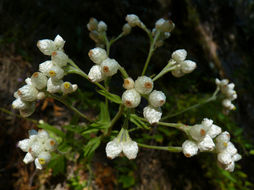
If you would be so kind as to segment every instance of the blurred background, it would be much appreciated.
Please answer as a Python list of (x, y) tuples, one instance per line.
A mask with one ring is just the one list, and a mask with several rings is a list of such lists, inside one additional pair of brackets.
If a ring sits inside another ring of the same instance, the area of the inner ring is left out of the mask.
[[(95, 154), (91, 167), (93, 174), (92, 185), (93, 189), (135, 189), (139, 190), (202, 189), (230, 189), (235, 190), (254, 189), (254, 155), (253, 139), (254, 135), (253, 125), (254, 121), (254, 78), (253, 74), (254, 66), (254, 0), (248, 0), (134, 0), (63, 0), (59, 1), (43, 0), (0, 0), (0, 101), (1, 105), (0, 116), (0, 189), (88, 189), (84, 184), (89, 178), (88, 172), (84, 165), (81, 157), (73, 161), (66, 159), (58, 161), (63, 165), (55, 167), (53, 163), (51, 168), (34, 175), (34, 164), (26, 165), (22, 162), (24, 153), (16, 147), (16, 143), (27, 136), (27, 129), (37, 128), (33, 122), (17, 117), (15, 111), (11, 109), (11, 103), (14, 99), (13, 92), (24, 84), (23, 80), (37, 70), (40, 63), (46, 60), (46, 56), (42, 55), (36, 46), (37, 41), (41, 39), (53, 39), (58, 33), (66, 40), (65, 51), (86, 73), (92, 65), (87, 55), (88, 51), (96, 45), (90, 38), (86, 25), (92, 16), (107, 23), (109, 38), (120, 34), (127, 14), (137, 14), (150, 30), (159, 18), (171, 19), (176, 26), (169, 39), (157, 50), (152, 58), (148, 71), (149, 75), (157, 73), (166, 65), (173, 51), (182, 48), (186, 49), (188, 53), (188, 58), (197, 62), (197, 68), (193, 73), (178, 79), (168, 74), (156, 82), (156, 88), (163, 89), (167, 95), (167, 103), (164, 109), (164, 115), (183, 109), (198, 102), (212, 94), (216, 87), (214, 82), (215, 78), (227, 78), (235, 84), (238, 98), (235, 102), (237, 109), (228, 115), (222, 113), (221, 99), (175, 117), (171, 118), (167, 122), (183, 122), (189, 124), (199, 123), (204, 117), (212, 118), (215, 123), (232, 134), (232, 140), (243, 157), (233, 174), (223, 171), (217, 167), (216, 156), (204, 153), (190, 159), (186, 158), (181, 154), (152, 150), (141, 149), (135, 162), (122, 158), (111, 161), (107, 160), (104, 152), (105, 144), (101, 144)], [(141, 73), (149, 48), (149, 40), (146, 34), (138, 28), (134, 28), (131, 34), (116, 42), (111, 48), (110, 57), (116, 59), (135, 78)], [(42, 119), (53, 125), (61, 125), (74, 119), (71, 114), (61, 103), (48, 99), (43, 102), (38, 102), (36, 113), (31, 116), (32, 119)], [(94, 117), (98, 114), (97, 102), (103, 98), (95, 93), (94, 86), (77, 76), (67, 76), (72, 83), (77, 83), (82, 90), (72, 95), (73, 100), (82, 98), (80, 109)], [(154, 145), (168, 145), (168, 142), (176, 146), (183, 142), (184, 137), (172, 129), (163, 129), (155, 127), (151, 132), (134, 131), (132, 137)], [(112, 82), (112, 91), (119, 95), (123, 92), (121, 78), (118, 74)], [(117, 111), (117, 107), (112, 105), (113, 112)]]

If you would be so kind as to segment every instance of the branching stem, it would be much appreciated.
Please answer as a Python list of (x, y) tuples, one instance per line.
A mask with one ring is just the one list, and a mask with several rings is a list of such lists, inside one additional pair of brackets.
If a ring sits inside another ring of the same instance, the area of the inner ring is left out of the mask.
[(165, 146), (157, 146), (149, 145), (138, 143), (138, 146), (141, 147), (150, 149), (163, 150), (173, 152), (182, 152), (182, 147)]

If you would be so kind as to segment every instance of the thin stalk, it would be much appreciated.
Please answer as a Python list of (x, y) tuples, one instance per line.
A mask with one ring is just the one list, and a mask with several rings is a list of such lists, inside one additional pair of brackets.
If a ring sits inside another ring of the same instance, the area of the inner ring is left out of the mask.
[(74, 61), (70, 59), (68, 59), (67, 62), (68, 63), (77, 69), (81, 70), (80, 69), (77, 65), (76, 65)]
[(141, 75), (143, 76), (145, 73), (149, 64), (151, 58), (155, 49), (155, 44), (160, 34), (160, 33), (158, 30), (155, 35), (155, 37), (150, 39), (150, 47), (147, 59), (146, 60), (143, 70)]
[(50, 96), (48, 97), (51, 97), (56, 100), (62, 103), (67, 107), (76, 113), (80, 116), (87, 120), (87, 121), (92, 122), (94, 121), (92, 120), (88, 117), (82, 113), (76, 108), (64, 100), (62, 98), (52, 94), (46, 93)]
[(19, 118), (24, 119), (31, 122), (35, 124), (38, 124), (38, 121), (33, 119), (23, 117), (20, 115), (14, 113), (4, 108), (1, 108), (0, 106), (0, 111), (7, 114), (14, 116)]
[(174, 70), (177, 66), (179, 64), (175, 64), (174, 60), (171, 59), (166, 66), (166, 67), (163, 68), (162, 71), (153, 78), (153, 81), (155, 81), (170, 71)]
[(151, 149), (163, 150), (173, 152), (182, 152), (182, 147), (165, 146), (157, 146), (149, 145), (138, 143), (138, 146), (141, 147)]
[(123, 113), (124, 109), (124, 105), (121, 104), (119, 107), (119, 109), (117, 113), (112, 120), (110, 125), (108, 129), (106, 134), (105, 135), (105, 136), (109, 136), (111, 133), (113, 127), (118, 120), (121, 116)]
[(205, 104), (210, 102), (216, 100), (216, 97), (219, 91), (219, 88), (217, 88), (215, 92), (214, 92), (212, 96), (207, 99), (204, 100), (199, 103), (193, 105), (185, 109), (170, 115), (166, 116), (161, 119), (161, 121), (164, 121), (165, 120), (179, 115), (190, 110), (198, 107)]
[(116, 37), (117, 38), (112, 38), (109, 43), (110, 43), (110, 46), (122, 37), (124, 36), (124, 33), (123, 32)]

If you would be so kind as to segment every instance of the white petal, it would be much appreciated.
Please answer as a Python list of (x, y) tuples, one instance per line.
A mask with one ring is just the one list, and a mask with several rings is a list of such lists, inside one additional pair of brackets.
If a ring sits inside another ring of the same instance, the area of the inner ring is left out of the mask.
[(23, 160), (24, 163), (27, 164), (33, 161), (34, 161), (34, 157), (28, 152), (25, 156)]
[(225, 151), (220, 153), (217, 155), (217, 157), (219, 162), (225, 165), (227, 165), (233, 162), (231, 155)]
[(90, 59), (95, 63), (97, 64), (101, 64), (104, 60), (108, 58), (106, 51), (104, 49), (97, 47), (98, 48), (91, 49), (88, 54)]
[(182, 145), (183, 150), (183, 154), (187, 157), (191, 157), (197, 154), (198, 152), (198, 147), (196, 143), (194, 141), (186, 140)]
[(127, 90), (133, 89), (134, 87), (134, 80), (132, 78), (128, 77), (129, 78), (124, 79), (124, 82), (123, 87)]
[(231, 164), (226, 165), (225, 169), (226, 171), (233, 172), (235, 167), (235, 163), (233, 162), (229, 163)]
[(30, 141), (31, 143), (30, 139), (25, 139), (20, 141), (19, 141), (17, 146), (23, 151), (26, 152), (28, 152), (29, 149), (31, 144)]
[(179, 67), (177, 67), (172, 71), (171, 72), (172, 75), (177, 78), (184, 76), (184, 74), (181, 70), (181, 69), (180, 65)]
[(35, 72), (32, 76), (31, 78), (31, 82), (33, 86), (39, 90), (40, 90), (46, 87), (47, 86), (47, 82), (48, 78), (45, 76), (47, 75), (45, 75), (40, 72)]
[(130, 108), (134, 108), (138, 106), (139, 105), (141, 101), (141, 97), (139, 93), (134, 89), (129, 89), (131, 90), (126, 90), (122, 95), (122, 101), (125, 106)]
[(59, 35), (57, 35), (54, 40), (54, 45), (55, 43), (56, 48), (60, 50), (63, 49), (65, 42), (65, 40)]
[(122, 144), (123, 152), (128, 159), (135, 159), (137, 155), (138, 151), (138, 146), (136, 142), (131, 140), (128, 141), (124, 142), (122, 142)]
[(38, 160), (39, 162), (42, 166), (46, 164), (50, 161), (51, 157), (50, 153), (48, 152), (44, 152), (46, 151), (42, 152), (38, 155)]
[(141, 22), (138, 16), (134, 14), (128, 14), (125, 19), (126, 19), (126, 20), (131, 27), (133, 27), (141, 24)]
[(204, 151), (212, 151), (215, 147), (215, 145), (212, 139), (209, 135), (206, 135), (204, 139), (200, 142), (199, 141), (198, 146), (201, 152)]
[(101, 69), (102, 73), (106, 76), (112, 76), (117, 73), (118, 69), (119, 69), (119, 65), (117, 61), (114, 59), (113, 59), (108, 58), (104, 60), (101, 64)]
[(185, 60), (187, 55), (187, 51), (184, 49), (181, 49), (177, 50), (172, 53), (172, 57), (175, 61), (179, 63), (180, 62), (181, 62)]
[(68, 57), (63, 51), (55, 51), (51, 53), (53, 54), (52, 55), (51, 58), (53, 62), (54, 60), (54, 63), (60, 67), (63, 67), (67, 65), (67, 62), (69, 58)]
[(105, 77), (102, 72), (101, 69), (102, 68), (98, 65), (94, 65), (90, 70), (88, 74), (89, 81), (90, 80), (93, 82), (99, 82), (105, 79)]
[(197, 141), (202, 141), (206, 135), (207, 133), (206, 129), (203, 125), (199, 124), (195, 124), (197, 125), (192, 126), (190, 130), (190, 134), (193, 139)]
[(216, 138), (216, 142), (229, 142), (230, 140), (230, 136), (229, 132), (225, 131), (222, 133), (217, 137)]
[(162, 113), (160, 109), (161, 108), (155, 108), (149, 105), (150, 106), (148, 106), (143, 109), (143, 114), (145, 119), (146, 118), (150, 124), (153, 124), (159, 122), (160, 118), (161, 120)]
[(212, 124), (211, 128), (208, 130), (207, 134), (210, 135), (211, 138), (214, 138), (222, 132), (221, 128), (219, 126)]
[(12, 102), (12, 108), (15, 109), (26, 109), (29, 105), (27, 102), (23, 101), (18, 97), (17, 99)]
[(138, 77), (138, 78), (135, 82), (135, 87), (136, 91), (140, 93), (141, 94), (149, 94), (153, 89), (153, 82), (151, 78), (146, 76), (140, 76), (142, 77)]
[(237, 153), (238, 154), (233, 155), (232, 158), (234, 162), (236, 162), (240, 160), (241, 160), (242, 156), (241, 155)]
[(122, 151), (122, 147), (120, 143), (115, 139), (114, 140), (107, 143), (106, 148), (106, 154), (108, 158), (113, 159), (116, 157), (120, 156), (119, 155)]
[(44, 39), (45, 40), (40, 40), (37, 42), (37, 46), (43, 54), (47, 55), (51, 55), (52, 52), (56, 50), (56, 47), (53, 41), (52, 40)]
[(234, 143), (228, 142), (228, 144), (225, 150), (226, 151), (233, 156), (234, 155), (237, 153), (237, 150), (233, 144)]
[(42, 170), (41, 169), (43, 168), (41, 164), (39, 162), (38, 158), (35, 159), (35, 163), (36, 169)]
[(184, 60), (186, 61), (181, 62), (181, 68), (182, 72), (186, 74), (189, 73), (190, 73), (195, 70), (196, 66), (196, 63), (194, 61), (188, 60)]
[(56, 81), (52, 80), (52, 78), (49, 78), (47, 84), (47, 90), (48, 92), (53, 93), (61, 92), (61, 85), (63, 82), (62, 80)]
[(37, 98), (38, 90), (34, 87), (31, 85), (26, 85), (20, 88), (19, 89), (17, 92), (22, 101), (29, 101), (27, 102), (35, 101)]
[(149, 103), (154, 107), (161, 107), (166, 102), (166, 98), (165, 94), (161, 91), (153, 90), (151, 94), (149, 96)]

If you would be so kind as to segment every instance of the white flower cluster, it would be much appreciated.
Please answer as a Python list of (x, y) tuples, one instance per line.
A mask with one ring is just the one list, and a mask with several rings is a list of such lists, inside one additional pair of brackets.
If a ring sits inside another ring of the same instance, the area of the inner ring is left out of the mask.
[[(187, 157), (191, 157), (197, 154), (199, 149), (201, 151), (200, 152), (217, 150), (216, 151), (218, 154), (218, 160), (221, 164), (224, 169), (232, 172), (234, 169), (234, 162), (239, 160), (241, 159), (241, 155), (237, 154), (237, 150), (234, 146), (230, 141), (230, 134), (226, 131), (222, 133), (222, 131), (220, 127), (214, 124), (212, 120), (206, 118), (201, 122), (203, 123), (192, 126), (190, 130), (189, 129), (189, 134), (191, 138), (190, 140), (186, 140), (182, 145), (184, 155)], [(216, 142), (215, 144), (213, 140), (216, 136)]]
[(53, 139), (49, 137), (48, 133), (44, 130), (39, 130), (38, 132), (35, 130), (30, 130), (29, 133), (29, 138), (19, 141), (17, 146), (25, 152), (27, 152), (23, 160), (24, 163), (27, 164), (34, 161), (37, 169), (41, 169), (50, 161), (51, 157), (50, 153), (55, 150), (56, 146), (56, 141)]
[(205, 118), (202, 122), (201, 124), (197, 124), (191, 127), (190, 131), (189, 132), (191, 139), (192, 140), (186, 140), (183, 144), (182, 146), (184, 155), (187, 157), (190, 157), (196, 155), (198, 152), (199, 149), (201, 152), (206, 151), (213, 151), (215, 147), (215, 145), (212, 139), (214, 138), (221, 133), (221, 128), (218, 126), (213, 124), (213, 121), (209, 119)]
[(107, 77), (112, 76), (118, 72), (119, 66), (118, 62), (114, 59), (112, 59), (108, 57), (106, 52), (104, 49), (97, 47), (98, 48), (91, 49), (88, 54), (90, 59), (96, 64), (90, 70), (88, 74), (88, 77), (90, 81), (94, 82), (98, 82), (102, 81)]
[(89, 35), (91, 39), (95, 42), (98, 47), (104, 47), (104, 32), (108, 31), (107, 30), (107, 24), (103, 21), (99, 21), (95, 18), (90, 18), (89, 23), (87, 25), (88, 30), (90, 31)]
[(157, 31), (160, 31), (160, 34), (158, 38), (156, 43), (156, 47), (159, 47), (163, 45), (164, 44), (164, 40), (165, 40), (170, 37), (170, 32), (174, 29), (175, 25), (171, 20), (165, 20), (164, 18), (160, 18), (160, 19), (156, 21), (155, 26), (152, 31), (152, 35), (154, 36)]
[(117, 137), (115, 138), (111, 141), (107, 143), (106, 148), (106, 154), (108, 158), (113, 159), (117, 157), (123, 152), (124, 155), (129, 159), (135, 159), (137, 155), (138, 151), (138, 146), (136, 142), (131, 140), (131, 139), (128, 133), (128, 130), (122, 128)]
[(235, 147), (231, 141), (230, 143), (230, 134), (226, 131), (222, 133), (216, 138), (216, 150), (218, 154), (217, 157), (221, 167), (226, 170), (232, 172), (234, 171), (235, 166), (235, 162), (239, 161), (241, 159), (241, 155), (237, 153), (237, 149)]
[(185, 60), (187, 56), (187, 51), (183, 49), (181, 49), (174, 51), (172, 54), (172, 60), (174, 65), (175, 63), (176, 67), (175, 69), (171, 71), (172, 75), (176, 77), (181, 77), (186, 74), (191, 73), (196, 67), (196, 63), (193, 61), (189, 60)]
[(15, 109), (19, 109), (20, 113), (23, 117), (28, 117), (34, 112), (35, 108), (35, 100), (41, 100), (45, 98), (45, 89), (50, 93), (61, 93), (66, 94), (71, 93), (77, 90), (78, 86), (75, 84), (73, 85), (69, 82), (63, 82), (62, 78), (64, 77), (64, 72), (63, 67), (67, 65), (68, 57), (64, 52), (63, 49), (65, 42), (61, 36), (57, 35), (53, 41), (48, 39), (40, 40), (38, 41), (37, 45), (40, 50), (43, 54), (51, 56), (51, 60), (45, 61), (39, 65), (39, 72), (35, 72), (31, 77), (25, 80), (26, 84), (22, 87), (18, 89), (18, 91), (14, 93), (15, 100), (13, 101), (12, 106)]
[(161, 118), (162, 114), (160, 107), (163, 106), (166, 101), (166, 97), (164, 93), (161, 91), (153, 90), (153, 83), (152, 79), (146, 76), (140, 76), (134, 83), (133, 79), (129, 78), (124, 79), (124, 83), (123, 86), (126, 90), (122, 95), (122, 101), (125, 106), (130, 108), (134, 108), (138, 106), (140, 104), (141, 100), (141, 95), (149, 95), (148, 97), (149, 105), (144, 108), (143, 113), (144, 116), (149, 122), (151, 124), (157, 123)]
[(217, 79), (215, 81), (217, 86), (221, 91), (225, 97), (225, 98), (222, 102), (223, 107), (227, 110), (235, 110), (235, 106), (231, 102), (237, 98), (237, 94), (235, 90), (234, 89), (235, 86), (234, 83), (228, 83), (230, 82), (226, 79), (221, 80)]

